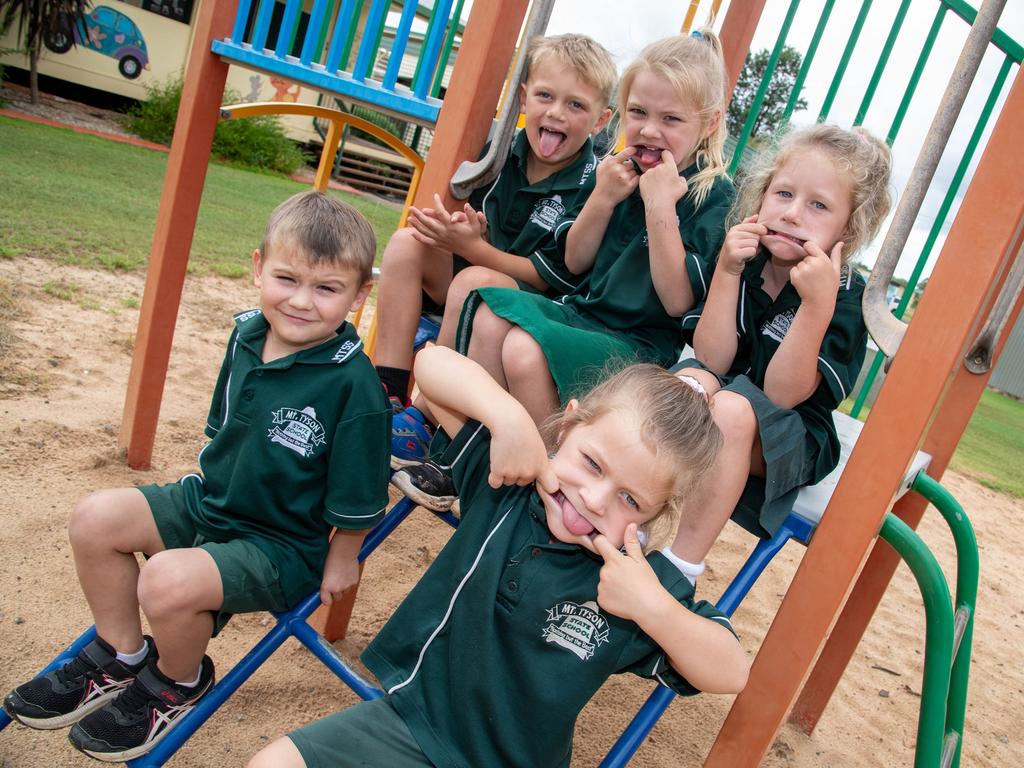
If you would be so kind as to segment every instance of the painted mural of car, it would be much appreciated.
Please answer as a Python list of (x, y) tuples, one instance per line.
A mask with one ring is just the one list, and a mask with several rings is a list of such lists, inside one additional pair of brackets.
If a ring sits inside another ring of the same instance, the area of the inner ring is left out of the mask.
[(149, 69), (149, 59), (145, 41), (137, 25), (125, 15), (107, 6), (96, 6), (81, 22), (74, 24), (67, 18), (62, 19), (55, 30), (44, 35), (44, 45), (54, 53), (65, 53), (76, 44), (113, 58), (117, 60), (120, 73), (127, 79), (137, 79), (144, 69)]

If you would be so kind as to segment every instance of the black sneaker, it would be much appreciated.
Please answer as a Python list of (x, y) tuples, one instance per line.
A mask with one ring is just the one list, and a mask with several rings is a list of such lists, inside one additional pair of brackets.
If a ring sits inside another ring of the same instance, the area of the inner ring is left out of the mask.
[(146, 636), (149, 651), (145, 660), (136, 665), (129, 666), (117, 660), (115, 649), (98, 637), (85, 646), (76, 657), (56, 670), (20, 685), (4, 698), (3, 707), (12, 718), (27, 726), (38, 729), (55, 729), (71, 725), (103, 705), (128, 686), (145, 666), (150, 657), (156, 659), (156, 650), (152, 638)]
[(128, 761), (153, 749), (214, 684), (214, 667), (209, 657), (204, 656), (201, 664), (200, 681), (195, 687), (181, 686), (168, 679), (157, 669), (155, 661), (144, 668), (129, 687), (102, 708), (83, 719), (70, 730), (69, 739), (75, 748), (96, 759), (109, 762)]
[(458, 497), (451, 475), (432, 460), (427, 460), (419, 464), (407, 466), (395, 472), (390, 481), (407, 496), (418, 504), (434, 511), (449, 511)]

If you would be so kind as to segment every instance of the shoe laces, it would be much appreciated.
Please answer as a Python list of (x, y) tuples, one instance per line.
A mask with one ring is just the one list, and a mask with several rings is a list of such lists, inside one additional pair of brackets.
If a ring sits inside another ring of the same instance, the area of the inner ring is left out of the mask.
[(102, 671), (87, 662), (81, 655), (78, 655), (69, 662), (56, 670), (56, 676), (58, 681), (63, 685), (85, 678), (96, 679), (102, 675)]
[(160, 702), (157, 698), (151, 695), (137, 680), (126, 688), (113, 700), (112, 705), (125, 716), (138, 716), (145, 712), (147, 707), (154, 702)]

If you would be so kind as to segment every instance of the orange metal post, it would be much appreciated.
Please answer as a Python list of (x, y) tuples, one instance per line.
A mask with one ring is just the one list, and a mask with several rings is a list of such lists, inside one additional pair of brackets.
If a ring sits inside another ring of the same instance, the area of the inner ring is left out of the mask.
[(752, 667), (747, 687), (737, 698), (705, 764), (717, 767), (756, 766), (767, 752), (779, 727), (784, 722), (860, 571), (905, 472), (944, 399), (999, 280), (1024, 222), (1024, 158), (1019, 151), (1020, 126), (1024, 123), (1024, 78), (1017, 76), (912, 323), (835, 494)]
[(449, 208), (463, 205), (450, 196), (449, 183), (455, 169), (461, 161), (476, 158), (485, 141), (509, 67), (528, 4), (528, 0), (492, 0), (474, 4), (467, 23), (443, 106), (427, 158), (423, 174), (413, 205), (420, 207), (433, 207), (433, 194), (440, 194)]
[(729, 7), (722, 25), (720, 37), (722, 43), (726, 69), (726, 81), (727, 107), (750, 49), (750, 45), (767, 0), (734, 0)]
[(205, 0), (199, 7), (178, 116), (168, 162), (147, 273), (120, 434), (120, 444), (127, 449), (127, 464), (136, 470), (149, 467), (181, 293), (214, 133), (229, 66), (211, 53), (210, 44), (213, 39), (230, 35), (238, 0)]
[[(837, 622), (790, 715), (790, 720), (810, 736), (834, 692), (901, 559), (890, 546), (874, 548)], [(976, 375), (961, 367), (957, 371), (922, 447), (933, 457), (927, 474), (936, 479), (941, 479), (991, 375)], [(915, 530), (929, 504), (917, 494), (907, 494), (895, 506), (893, 512)], [(1022, 299), (1007, 322), (1004, 335), (997, 346), (995, 357), (996, 361), (1021, 311)], [(1010, 252), (1015, 253), (1020, 247), (1019, 239)]]

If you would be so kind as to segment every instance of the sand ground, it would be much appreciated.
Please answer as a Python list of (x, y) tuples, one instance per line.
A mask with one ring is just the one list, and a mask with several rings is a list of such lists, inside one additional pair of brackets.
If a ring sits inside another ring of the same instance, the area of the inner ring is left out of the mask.
[[(151, 471), (130, 471), (118, 457), (117, 436), (143, 279), (142, 275), (101, 273), (23, 257), (0, 261), (0, 288), (14, 304), (12, 364), (0, 376), (0, 485), (4, 522), (0, 536), (0, 689), (5, 691), (30, 676), (90, 622), (77, 586), (65, 529), (75, 499), (96, 488), (173, 480), (194, 468), (208, 403), (234, 311), (253, 305), (256, 291), (244, 281), (190, 277), (185, 286)], [(810, 738), (787, 725), (764, 763), (768, 766), (895, 766), (912, 764), (920, 693), (924, 619), (917, 586), (902, 565), (817, 730)], [(989, 491), (954, 473), (945, 482), (974, 520), (981, 550), (982, 568), (963, 766), (1024, 766), (1024, 681), (1019, 652), (1024, 638), (1024, 594), (1015, 574), (1024, 542), (1024, 503)], [(174, 766), (241, 765), (260, 745), (294, 727), (357, 700), (307, 652), (290, 640), (171, 761)], [(338, 647), (355, 657), (444, 544), (449, 531), (430, 516), (417, 511), (369, 561), (349, 637)], [(700, 764), (729, 708), (731, 696), (701, 696), (673, 704), (634, 759), (637, 766), (687, 766)], [(574, 766), (596, 765), (651, 688), (644, 680), (623, 677), (610, 682), (583, 714), (578, 725)], [(734, 617), (748, 653), (755, 654), (804, 550), (793, 544), (780, 555)], [(91, 761), (70, 749), (62, 732), (37, 732), (15, 725), (0, 733), (0, 768), (86, 765)], [(753, 542), (732, 525), (712, 553), (699, 593), (714, 600)], [(211, 655), (224, 670), (264, 633), (271, 618), (258, 614), (236, 618), (211, 645)], [(952, 542), (933, 510), (922, 524), (922, 534), (947, 569), (952, 560)], [(59, 299), (44, 287), (58, 283), (76, 288), (73, 300)]]

